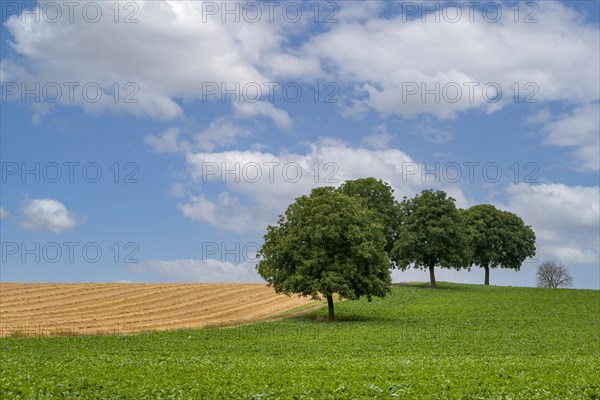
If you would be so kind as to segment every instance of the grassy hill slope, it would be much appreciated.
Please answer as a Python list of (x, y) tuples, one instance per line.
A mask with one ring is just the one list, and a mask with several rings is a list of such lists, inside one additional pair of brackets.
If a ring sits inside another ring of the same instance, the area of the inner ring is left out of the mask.
[(65, 337), (38, 339), (2, 339), (0, 397), (4, 399), (35, 398), (186, 399), (214, 398), (310, 399), (400, 398), (421, 399), (578, 399), (600, 398), (600, 291), (496, 287), (442, 283), (437, 291), (419, 285), (395, 287), (385, 300), (336, 303), (337, 323), (322, 322), (327, 310), (321, 310), (291, 320), (229, 328), (157, 333), (128, 336)]

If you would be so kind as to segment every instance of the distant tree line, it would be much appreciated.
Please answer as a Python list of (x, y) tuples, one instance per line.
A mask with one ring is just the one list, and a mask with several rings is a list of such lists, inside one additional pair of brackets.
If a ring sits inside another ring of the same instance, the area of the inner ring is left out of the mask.
[(477, 205), (465, 210), (456, 208), (455, 200), (442, 191), (425, 190), (412, 198), (404, 198), (400, 203), (395, 199), (392, 189), (386, 182), (372, 178), (345, 181), (339, 188), (323, 187), (313, 189), (310, 194), (297, 198), (280, 217), (276, 225), (268, 227), (264, 243), (259, 252), (258, 273), (279, 293), (297, 293), (315, 298), (326, 297), (329, 319), (334, 320), (334, 294), (353, 300), (366, 296), (370, 302), (373, 296), (383, 297), (390, 291), (391, 269), (405, 270), (411, 267), (429, 270), (431, 288), (436, 288), (435, 268), (468, 269), (475, 265), (485, 269), (485, 284), (489, 285), (490, 269), (503, 268), (519, 270), (524, 260), (535, 255), (535, 233), (516, 214), (496, 209), (493, 205)]

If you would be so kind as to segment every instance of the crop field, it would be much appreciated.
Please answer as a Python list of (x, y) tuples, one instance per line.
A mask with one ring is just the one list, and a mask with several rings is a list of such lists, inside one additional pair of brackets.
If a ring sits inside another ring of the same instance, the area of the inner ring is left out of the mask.
[(34, 284), (0, 283), (0, 336), (40, 336), (55, 335), (129, 333), (149, 331), (204, 327), (217, 324), (242, 323), (261, 319), (309, 302), (304, 298), (276, 295), (272, 289), (263, 284), (75, 284)]
[(442, 283), (440, 289), (432, 290), (418, 284), (394, 287), (391, 294), (383, 300), (336, 303), (338, 322), (325, 322), (326, 310), (321, 309), (280, 321), (255, 323), (237, 327), (171, 331), (126, 335), (74, 336), (30, 338), (5, 338), (0, 340), (2, 353), (0, 387), (0, 398), (5, 399), (278, 399), (556, 399), (600, 399), (600, 295), (599, 291), (495, 287)]

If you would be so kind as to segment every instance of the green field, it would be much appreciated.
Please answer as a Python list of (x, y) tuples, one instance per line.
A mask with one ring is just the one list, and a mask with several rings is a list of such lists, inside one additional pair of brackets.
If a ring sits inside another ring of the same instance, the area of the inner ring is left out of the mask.
[(600, 399), (600, 291), (495, 287), (441, 283), (440, 289), (432, 290), (418, 285), (395, 287), (387, 298), (380, 300), (336, 303), (337, 322), (325, 323), (326, 309), (283, 322), (259, 323), (240, 327), (118, 336), (1, 339), (0, 399), (80, 398), (85, 399), (336, 399), (376, 398), (429, 399)]

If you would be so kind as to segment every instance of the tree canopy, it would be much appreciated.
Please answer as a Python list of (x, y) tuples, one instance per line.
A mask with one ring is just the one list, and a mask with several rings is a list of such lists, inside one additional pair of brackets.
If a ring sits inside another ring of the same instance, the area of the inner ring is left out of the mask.
[(410, 200), (406, 198), (400, 203), (401, 213), (401, 223), (398, 229), (398, 236), (392, 250), (392, 256), (398, 268), (407, 269), (412, 263), (415, 268), (428, 269), (430, 273), (430, 280), (432, 289), (436, 287), (434, 268), (436, 267), (461, 269), (468, 266), (469, 256), (468, 243), (460, 215), (455, 205), (455, 200), (442, 191), (425, 190)]
[(354, 180), (348, 180), (338, 189), (344, 194), (361, 199), (367, 207), (376, 213), (378, 221), (382, 224), (386, 240), (385, 250), (389, 255), (397, 238), (397, 233), (400, 220), (400, 209), (398, 203), (394, 197), (392, 188), (385, 182), (371, 177)]
[(368, 208), (358, 199), (346, 195), (330, 187), (314, 188), (309, 196), (302, 196), (289, 206), (284, 215), (280, 217), (277, 225), (268, 227), (264, 243), (259, 253), (258, 273), (279, 293), (290, 294), (294, 293), (315, 298), (326, 297), (328, 303), (329, 319), (334, 320), (333, 295), (337, 294), (344, 298), (355, 300), (365, 295), (370, 301), (373, 296), (384, 297), (389, 291), (391, 280), (389, 259), (385, 251), (386, 238), (376, 213)]
[(484, 204), (474, 206), (466, 210), (461, 210), (466, 226), (466, 230), (469, 236), (469, 244), (471, 248), (471, 264), (481, 266), (485, 271), (485, 277), (484, 284), (489, 285), (489, 274), (490, 268), (507, 268), (519, 270), (524, 260), (535, 255), (535, 234), (531, 228), (525, 225), (522, 219), (513, 213), (499, 210), (492, 205)]

